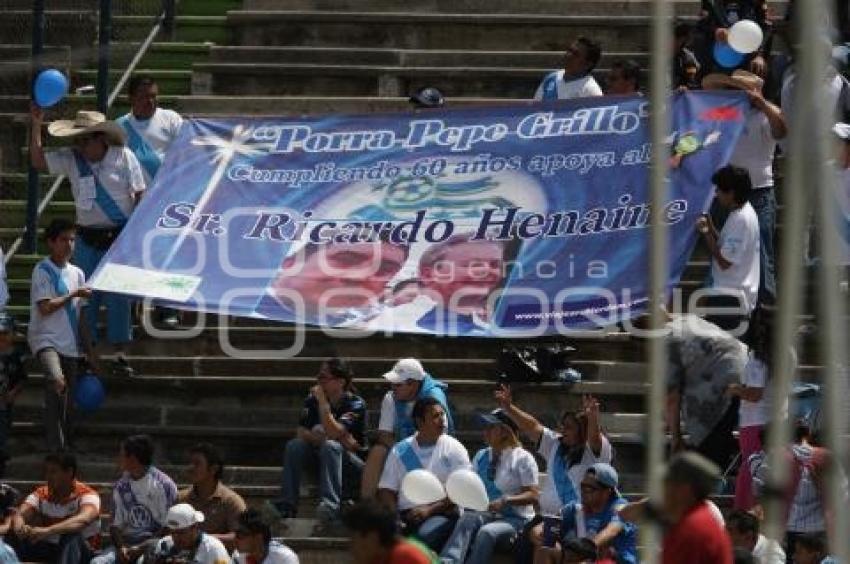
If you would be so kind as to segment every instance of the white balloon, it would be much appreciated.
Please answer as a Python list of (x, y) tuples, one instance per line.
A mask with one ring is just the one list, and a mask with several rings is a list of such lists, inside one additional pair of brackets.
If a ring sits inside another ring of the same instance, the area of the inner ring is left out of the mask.
[(734, 50), (744, 54), (748, 54), (756, 51), (760, 46), (763, 40), (763, 32), (756, 22), (749, 20), (740, 20), (733, 25), (729, 30), (728, 43)]
[(480, 477), (473, 471), (464, 469), (460, 469), (452, 473), (448, 478), (446, 485), (446, 490), (449, 498), (452, 502), (461, 507), (478, 511), (486, 511), (489, 505), (489, 501), (485, 486)]
[(403, 479), (401, 486), (401, 493), (409, 500), (416, 505), (430, 504), (443, 499), (447, 496), (442, 484), (436, 476), (427, 470), (422, 469), (418, 469), (407, 473)]

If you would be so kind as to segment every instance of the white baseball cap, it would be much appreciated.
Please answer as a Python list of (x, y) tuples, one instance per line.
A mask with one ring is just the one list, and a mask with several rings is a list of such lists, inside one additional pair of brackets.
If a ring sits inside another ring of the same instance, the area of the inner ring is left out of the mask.
[(850, 124), (844, 123), (839, 122), (834, 125), (832, 129), (833, 133), (843, 140), (850, 140)]
[(398, 361), (390, 372), (385, 373), (383, 377), (392, 384), (396, 384), (404, 382), (408, 380), (413, 380), (420, 381), (424, 379), (426, 374), (422, 365), (417, 359), (411, 358), (406, 358)]
[(203, 522), (205, 518), (203, 513), (195, 510), (190, 504), (182, 503), (173, 506), (168, 510), (166, 520), (166, 525), (169, 529), (176, 530), (184, 529)]

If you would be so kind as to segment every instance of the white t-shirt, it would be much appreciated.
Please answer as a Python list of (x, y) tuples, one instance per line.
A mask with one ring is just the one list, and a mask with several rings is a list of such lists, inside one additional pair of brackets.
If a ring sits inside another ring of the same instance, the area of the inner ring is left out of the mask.
[(714, 288), (741, 292), (750, 312), (756, 307), (759, 286), (760, 266), (759, 258), (760, 250), (760, 242), (758, 218), (749, 201), (741, 207), (731, 212), (719, 235), (718, 245), (721, 255), (732, 264), (725, 271), (720, 268), (716, 260), (712, 260), (711, 269)]
[[(392, 391), (388, 391), (384, 396), (381, 405), (380, 416), (378, 430), (393, 433), (394, 430), (396, 414), (395, 403)], [(412, 412), (414, 402), (409, 402), (408, 415)]]
[[(113, 488), (113, 526), (119, 528), (129, 541), (136, 542), (157, 533), (165, 523), (168, 509), (176, 502), (178, 493), (176, 486), (171, 478), (155, 467), (150, 467), (143, 477), (137, 480), (132, 479), (129, 473), (125, 472)], [(128, 482), (133, 495), (121, 496)]]
[[(230, 564), (231, 560), (228, 551), (219, 539), (211, 535), (201, 533), (201, 538), (200, 543), (191, 560), (191, 564)], [(157, 542), (157, 547), (155, 551), (155, 556), (178, 555), (173, 553), (174, 549), (174, 542), (172, 536), (168, 535)], [(188, 557), (188, 551), (185, 551)]]
[[(538, 453), (545, 458), (547, 465), (547, 473), (540, 496), (540, 507), (543, 515), (559, 515), (562, 508), (562, 504), (552, 477), (552, 472), (558, 452), (561, 435), (548, 428), (544, 428), (538, 447)], [(603, 434), (601, 450), (597, 458), (588, 444), (585, 447), (585, 451), (580, 462), (568, 469), (568, 475), (574, 487), (578, 498), (580, 489), (580, 484), (588, 468), (596, 463), (610, 463), (613, 456), (611, 444)]]
[[(65, 307), (61, 308), (46, 316), (42, 315), (37, 305), (39, 301), (59, 297), (51, 277), (43, 269), (42, 264), (60, 276), (70, 294), (85, 285), (85, 276), (82, 270), (70, 263), (60, 268), (46, 257), (38, 263), (33, 271), (31, 283), (31, 316), (28, 332), (28, 341), (31, 349), (34, 353), (51, 346), (61, 355), (69, 357), (82, 357), (82, 350), (76, 336), (76, 329), (72, 326)], [(78, 321), (80, 320), (82, 301), (79, 297), (70, 300)]]
[[(177, 138), (184, 119), (176, 112), (167, 109), (157, 108), (153, 116), (146, 120), (140, 120), (134, 117), (132, 112), (126, 114), (129, 123), (162, 160), (171, 144)], [(147, 170), (142, 167), (146, 185), (150, 186), (152, 182)]]
[[(271, 541), (266, 559), (257, 564), (299, 564), (299, 558), (291, 549), (275, 541)], [(232, 560), (233, 564), (247, 564), (247, 556), (242, 554), (238, 550), (234, 552)]]
[(435, 444), (423, 447), (416, 441), (418, 434), (401, 441), (391, 450), (388, 456), (378, 485), (378, 489), (384, 489), (399, 493), (399, 510), (406, 510), (416, 506), (404, 494), (400, 492), (403, 479), (407, 472), (407, 468), (397, 454), (397, 447), (403, 443), (408, 443), (412, 445), (414, 453), (418, 456), (422, 468), (431, 472), (438, 478), (441, 483), (445, 484), (450, 474), (459, 469), (472, 469), (467, 450), (457, 439), (445, 434), (441, 435)]
[(786, 560), (786, 556), (782, 548), (777, 541), (770, 540), (760, 534), (752, 553), (758, 564), (785, 564)]
[(0, 247), (0, 312), (4, 309), (9, 300), (9, 296), (7, 282), (7, 278), (4, 255), (2, 247)]
[(773, 136), (767, 116), (756, 108), (750, 108), (747, 113), (746, 119), (742, 133), (738, 140), (730, 160), (730, 164), (745, 168), (749, 174), (753, 188), (773, 187), (774, 183), (773, 178), (773, 161), (777, 143)]
[(595, 80), (590, 74), (568, 81), (564, 81), (564, 70), (554, 71), (546, 76), (535, 91), (534, 100), (543, 100), (545, 91), (550, 88), (555, 87), (557, 94), (557, 99), (561, 100), (568, 99), (591, 97), (597, 97), (603, 95), (601, 88)]
[[(525, 488), (538, 486), (539, 480), (539, 471), (538, 466), (532, 454), (520, 447), (503, 450), (499, 459), (499, 463), (495, 476), (495, 483), (504, 496), (519, 494)], [(534, 516), (534, 507), (530, 504), (519, 506), (510, 506), (521, 517), (529, 519)], [(477, 452), (473, 461), (473, 469), (477, 469), (480, 459), (488, 454), (489, 449), (485, 448)]]
[[(134, 195), (145, 190), (146, 185), (140, 164), (133, 153), (128, 148), (120, 146), (110, 146), (103, 159), (96, 163), (88, 163), (93, 173), (126, 217), (130, 216), (134, 207)], [(48, 169), (51, 174), (66, 176), (70, 181), (76, 209), (76, 220), (79, 225), (91, 227), (110, 227), (116, 225), (95, 201), (95, 190), (94, 183), (87, 180), (81, 180), (73, 152), (71, 148), (62, 148), (45, 152)]]
[(769, 395), (765, 389), (766, 385), (767, 368), (763, 362), (755, 357), (751, 351), (749, 354), (748, 361), (742, 376), (742, 384), (749, 388), (763, 388), (763, 395), (761, 400), (756, 402), (752, 402), (741, 399), (739, 409), (739, 424), (740, 428), (765, 425), (770, 420), (770, 408)]

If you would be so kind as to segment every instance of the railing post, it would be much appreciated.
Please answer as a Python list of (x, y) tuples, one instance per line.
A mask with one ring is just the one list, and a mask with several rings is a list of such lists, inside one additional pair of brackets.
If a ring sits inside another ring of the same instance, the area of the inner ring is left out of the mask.
[(163, 0), (163, 27), (167, 36), (171, 42), (175, 40), (175, 8), (176, 0)]
[[(26, 253), (32, 254), (36, 253), (39, 192), (39, 173), (30, 163), (28, 171), (26, 221), (24, 235), (24, 247)], [(45, 25), (44, 16), (44, 0), (34, 0), (32, 14), (31, 75), (34, 83), (37, 74), (41, 69), (41, 63), (44, 41), (44, 29)], [(34, 93), (31, 93), (31, 99), (34, 99)]]
[(108, 109), (109, 85), (109, 49), (112, 26), (111, 0), (100, 0), (100, 16), (99, 20), (98, 45), (97, 104), (98, 111), (106, 114)]

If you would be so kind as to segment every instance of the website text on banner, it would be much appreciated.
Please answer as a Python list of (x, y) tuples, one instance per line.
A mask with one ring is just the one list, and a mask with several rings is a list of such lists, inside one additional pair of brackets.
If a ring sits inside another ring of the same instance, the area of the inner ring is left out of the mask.
[[(644, 311), (648, 297), (649, 160), (648, 105), (643, 97), (619, 97), (538, 105), (433, 111), (411, 114), (318, 117), (306, 119), (256, 118), (188, 121), (165, 160), (153, 186), (92, 279), (95, 289), (154, 298), (188, 309), (327, 326), (452, 335), (504, 336), (549, 334), (608, 324)], [(671, 162), (669, 199), (661, 212), (671, 234), (669, 289), (678, 281), (696, 241), (695, 220), (706, 209), (714, 192), (709, 178), (728, 158), (741, 130), (748, 102), (742, 93), (679, 93), (671, 97), (673, 127), (668, 140)]]

